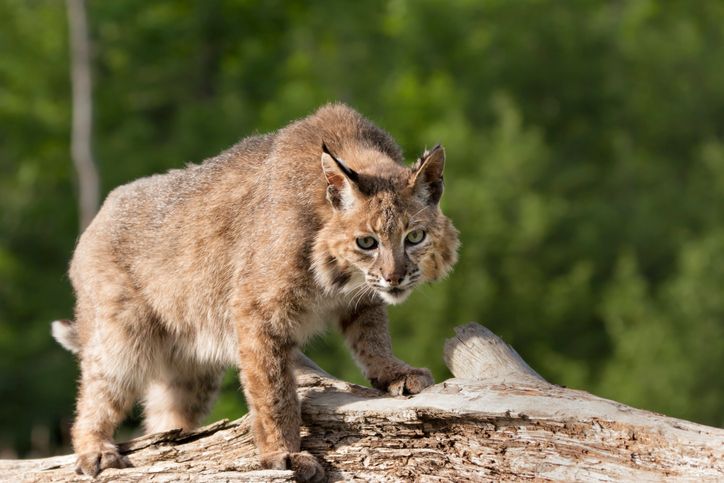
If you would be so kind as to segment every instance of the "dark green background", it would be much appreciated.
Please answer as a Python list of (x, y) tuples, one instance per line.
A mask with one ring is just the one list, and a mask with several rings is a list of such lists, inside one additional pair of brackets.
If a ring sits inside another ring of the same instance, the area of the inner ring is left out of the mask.
[[(448, 376), (441, 357), (443, 343), (455, 325), (478, 320), (511, 343), (532, 366), (550, 380), (637, 406), (712, 425), (724, 425), (724, 96), (724, 3), (717, 1), (388, 1), (340, 2), (90, 0), (89, 12), (94, 50), (95, 151), (105, 192), (132, 179), (210, 157), (248, 134), (276, 129), (330, 100), (346, 101), (392, 133), (412, 160), (426, 146), (444, 143), (448, 158), (443, 206), (462, 233), (461, 261), (448, 281), (421, 289), (402, 306), (391, 309), (393, 338), (397, 353), (412, 364), (430, 366), (439, 380)], [(40, 455), (66, 450), (77, 372), (75, 361), (49, 338), (49, 321), (72, 315), (72, 293), (65, 272), (77, 235), (76, 192), (69, 153), (70, 89), (65, 5), (60, 0), (0, 0), (0, 457)], [(333, 333), (309, 347), (311, 356), (336, 376), (361, 381), (337, 334)], [(232, 373), (211, 418), (240, 416), (244, 411)]]

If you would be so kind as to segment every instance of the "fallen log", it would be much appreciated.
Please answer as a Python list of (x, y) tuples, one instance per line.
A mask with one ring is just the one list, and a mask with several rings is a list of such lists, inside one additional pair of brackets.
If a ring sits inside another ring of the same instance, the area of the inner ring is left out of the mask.
[[(481, 325), (471, 324), (456, 329), (456, 336), (445, 343), (445, 362), (455, 376), (411, 397), (389, 397), (375, 390), (335, 379), (300, 353), (296, 374), (304, 421), (302, 447), (321, 458), (330, 480), (394, 481), (568, 480), (615, 480), (638, 481), (687, 480), (724, 480), (724, 430), (640, 410), (581, 391), (550, 384), (527, 365), (513, 349)], [(291, 471), (261, 470), (257, 463), (248, 416), (232, 422), (224, 420), (188, 433), (173, 431), (145, 436), (120, 445), (135, 467), (121, 470), (108, 469), (99, 475), (96, 481), (224, 481), (293, 482)], [(10, 481), (54, 482), (80, 478), (74, 472), (74, 455), (42, 459), (0, 461), (0, 478)]]

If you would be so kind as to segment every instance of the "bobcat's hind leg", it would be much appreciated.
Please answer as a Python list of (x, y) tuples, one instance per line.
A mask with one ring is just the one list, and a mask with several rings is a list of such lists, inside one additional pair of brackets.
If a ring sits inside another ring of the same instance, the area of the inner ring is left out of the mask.
[(208, 412), (217, 395), (220, 381), (223, 370), (217, 367), (209, 367), (190, 365), (175, 365), (171, 363), (166, 366), (161, 374), (150, 381), (146, 389), (144, 400), (144, 426), (147, 433), (152, 433), (166, 431), (174, 429), (190, 430), (197, 426)]
[(95, 275), (91, 280), (83, 280), (76, 274), (73, 281), (78, 297), (76, 308), (76, 326), (84, 335), (80, 349), (81, 378), (77, 403), (77, 415), (72, 430), (73, 446), (78, 459), (76, 472), (94, 476), (106, 468), (121, 468), (129, 466), (129, 462), (121, 456), (113, 442), (113, 434), (140, 395), (140, 391), (155, 365), (158, 352), (158, 341), (150, 323), (152, 319), (143, 302), (123, 272), (110, 266), (101, 271), (93, 267), (85, 267), (85, 274)]
[(103, 470), (107, 468), (124, 468), (131, 465), (128, 461), (120, 455), (113, 441), (113, 433), (133, 405), (134, 399), (130, 394), (113, 394), (116, 390), (101, 382), (101, 378), (94, 376), (89, 377), (83, 374), (78, 403), (78, 416), (72, 430), (73, 447), (77, 455), (76, 473), (95, 477)]
[(77, 473), (95, 476), (106, 468), (125, 468), (131, 464), (120, 455), (113, 441), (113, 433), (129, 411), (138, 396), (139, 379), (143, 377), (145, 369), (138, 366), (138, 361), (143, 359), (136, 356), (132, 346), (124, 343), (122, 337), (112, 343), (103, 345), (97, 342), (95, 346), (85, 346), (81, 361), (81, 378), (77, 403), (77, 416), (72, 429), (73, 446), (77, 457)]

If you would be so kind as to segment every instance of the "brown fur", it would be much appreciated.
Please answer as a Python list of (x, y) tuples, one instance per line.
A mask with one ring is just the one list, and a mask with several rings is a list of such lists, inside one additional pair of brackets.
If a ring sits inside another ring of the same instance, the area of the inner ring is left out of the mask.
[[(71, 264), (70, 275), (77, 297), (75, 324), (55, 323), (53, 332), (63, 345), (78, 352), (82, 371), (73, 436), (79, 471), (93, 476), (105, 468), (126, 466), (112, 442), (113, 431), (136, 400), (144, 400), (147, 430), (190, 429), (199, 422), (214, 397), (223, 368), (237, 363), (254, 420), (254, 434), (264, 468), (293, 468), (300, 480), (321, 480), (325, 472), (313, 456), (300, 451), (300, 411), (291, 370), (295, 349), (328, 322), (337, 320), (366, 375), (375, 386), (395, 394), (416, 393), (433, 382), (428, 370), (412, 368), (392, 355), (384, 300), (395, 304), (405, 298), (414, 285), (444, 277), (456, 261), (457, 233), (437, 205), (442, 189), (443, 148), (425, 154), (411, 169), (403, 165), (401, 152), (390, 136), (344, 105), (333, 104), (272, 134), (250, 137), (205, 163), (138, 180), (114, 190), (80, 239)], [(372, 235), (380, 242), (376, 251), (360, 250), (355, 238)], [(418, 245), (405, 244), (404, 238), (413, 229), (424, 229), (427, 237)], [(329, 154), (322, 154), (322, 143), (329, 147)]]

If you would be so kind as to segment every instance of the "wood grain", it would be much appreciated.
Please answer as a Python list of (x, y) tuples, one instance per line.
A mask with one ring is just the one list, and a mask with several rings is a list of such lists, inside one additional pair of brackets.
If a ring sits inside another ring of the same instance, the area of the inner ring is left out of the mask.
[[(376, 390), (334, 379), (301, 354), (296, 372), (304, 422), (302, 446), (320, 458), (332, 481), (459, 481), (522, 480), (588, 481), (593, 480), (661, 481), (665, 480), (724, 481), (724, 430), (692, 423), (637, 409), (584, 392), (550, 384), (529, 367), (512, 348), (482, 326), (471, 324), (458, 328), (445, 347), (445, 360), (455, 376), (412, 397), (389, 397)], [(142, 437), (121, 445), (135, 467), (129, 469), (104, 471), (96, 481), (251, 481), (280, 482), (293, 481), (291, 471), (261, 471), (257, 463), (247, 416), (235, 421), (221, 421), (189, 433), (175, 431)], [(0, 461), (0, 478), (10, 481), (54, 482), (88, 478), (75, 476), (73, 455), (35, 460)]]

